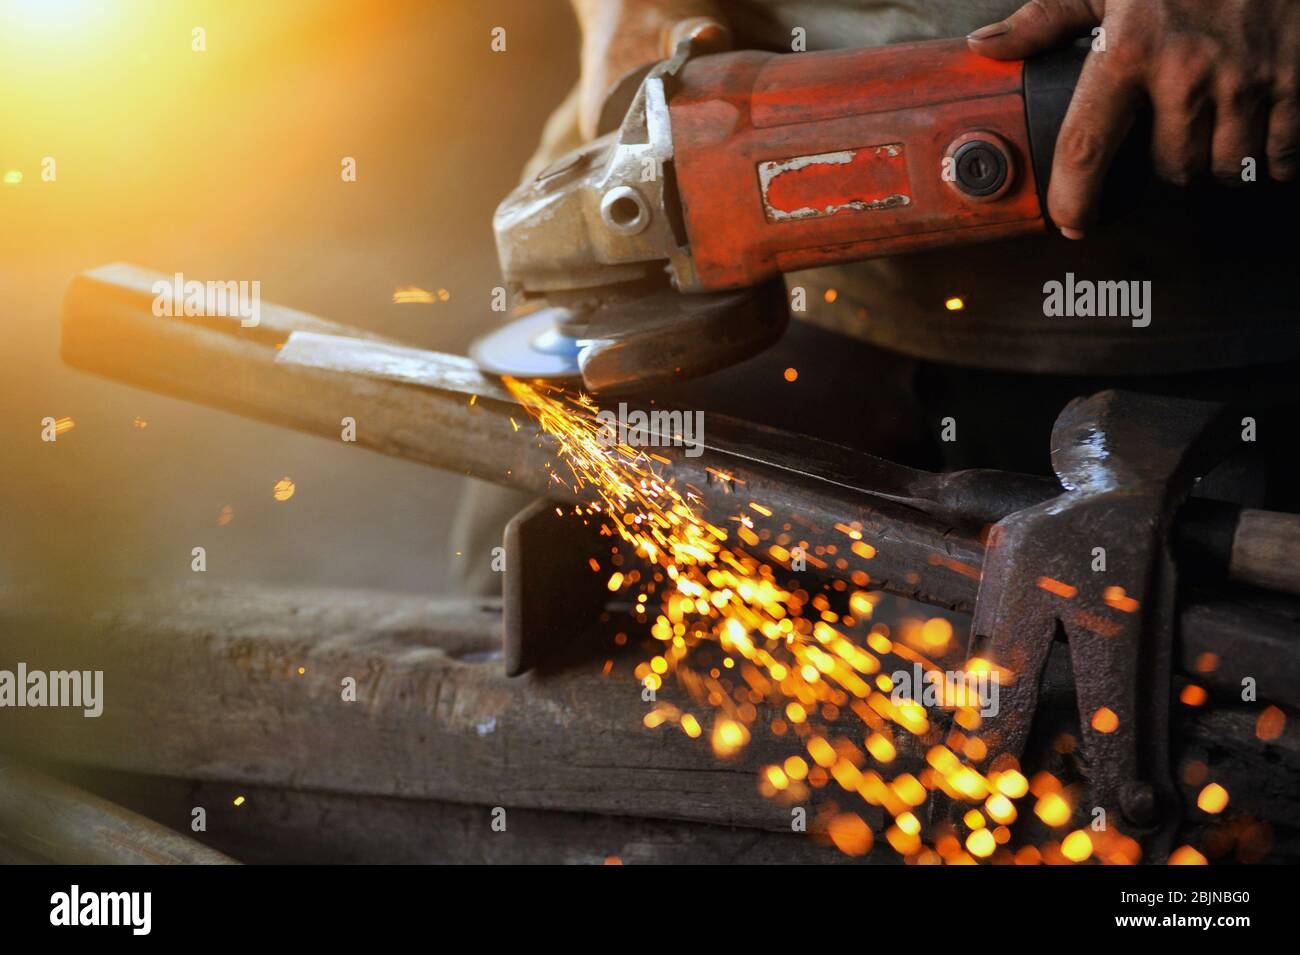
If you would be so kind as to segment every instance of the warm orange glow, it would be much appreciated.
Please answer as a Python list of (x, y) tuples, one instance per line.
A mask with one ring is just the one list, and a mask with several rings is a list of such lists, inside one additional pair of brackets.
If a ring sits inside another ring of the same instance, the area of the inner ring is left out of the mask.
[(1070, 820), (1071, 809), (1068, 803), (1057, 793), (1048, 793), (1038, 800), (1034, 810), (1035, 814), (1046, 824), (1053, 827), (1063, 826)]
[(1227, 807), (1229, 799), (1229, 795), (1226, 789), (1217, 783), (1210, 783), (1202, 789), (1197, 798), (1197, 807), (1208, 814), (1217, 814)]
[(989, 797), (985, 805), (986, 812), (995, 822), (1006, 825), (1014, 822), (1017, 817), (1017, 813), (1012, 801), (1000, 792)]
[(873, 757), (880, 763), (888, 763), (893, 761), (896, 755), (896, 750), (893, 744), (885, 737), (878, 733), (873, 733), (866, 741), (866, 747)]
[(1136, 612), (1139, 608), (1139, 602), (1127, 595), (1125, 589), (1120, 586), (1108, 586), (1103, 592), (1103, 600), (1106, 605), (1126, 613)]
[(1168, 865), (1207, 865), (1208, 861), (1205, 856), (1191, 846), (1183, 845), (1170, 854)]
[(926, 621), (921, 630), (921, 639), (927, 650), (937, 653), (945, 651), (953, 635), (953, 626), (947, 619), (935, 617)]
[(844, 813), (835, 816), (828, 825), (828, 835), (839, 850), (851, 856), (864, 856), (872, 847), (874, 839), (870, 829), (860, 816), (852, 813)]
[(287, 501), (294, 496), (296, 489), (294, 482), (287, 476), (278, 480), (273, 487), (273, 496), (276, 501), (281, 502)]
[(392, 303), (397, 304), (429, 304), (435, 302), (437, 298), (434, 292), (413, 286), (407, 286), (396, 289), (392, 296)]
[(1113, 733), (1119, 726), (1119, 718), (1109, 707), (1102, 707), (1093, 714), (1091, 722), (1092, 728), (1098, 732), (1105, 734)]
[(1042, 864), (1042, 856), (1037, 847), (1031, 846), (1025, 846), (1017, 850), (1014, 856), (1014, 861), (1016, 865), (1037, 865)]
[(744, 747), (749, 741), (749, 731), (743, 724), (732, 719), (720, 718), (714, 725), (711, 741), (715, 754), (721, 757), (730, 757)]
[(1271, 741), (1280, 738), (1285, 728), (1286, 717), (1283, 711), (1277, 707), (1269, 705), (1258, 717), (1255, 730), (1257, 738), (1263, 741)]
[(1093, 844), (1088, 834), (1083, 830), (1074, 830), (1061, 842), (1061, 852), (1068, 859), (1074, 862), (1082, 862), (1088, 859), (1093, 853)]
[(1193, 684), (1188, 684), (1181, 690), (1179, 698), (1182, 703), (1189, 706), (1201, 706), (1206, 702), (1207, 696), (1206, 691), (1200, 686)]
[(986, 858), (992, 855), (996, 848), (996, 841), (992, 833), (987, 828), (981, 828), (970, 833), (966, 840), (966, 849), (977, 858)]
[(1077, 588), (1069, 584), (1044, 576), (1040, 576), (1037, 581), (1038, 587), (1065, 599), (1072, 599), (1076, 596), (1078, 592)]
[(856, 541), (851, 545), (851, 549), (854, 554), (868, 560), (874, 558), (876, 554), (876, 550), (873, 546), (862, 541)]
[(961, 297), (953, 296), (945, 300), (945, 308), (949, 311), (955, 312), (963, 310), (965, 306), (964, 300)]
[(1016, 799), (1023, 797), (1029, 790), (1029, 784), (1025, 776), (1016, 770), (1009, 770), (998, 775), (996, 784), (998, 791), (1009, 798)]

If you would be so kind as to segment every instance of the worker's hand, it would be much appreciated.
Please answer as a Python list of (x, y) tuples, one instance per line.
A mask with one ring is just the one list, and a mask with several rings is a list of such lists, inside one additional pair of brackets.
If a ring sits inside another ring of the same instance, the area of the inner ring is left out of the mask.
[(730, 43), (730, 34), (714, 0), (572, 0), (582, 33), (581, 74), (579, 84), (579, 126), (585, 140), (595, 137), (603, 103), (614, 86), (627, 72), (668, 57), (681, 39), (694, 35), (709, 52), (726, 50)]
[(1049, 213), (1067, 237), (1079, 239), (1092, 219), (1106, 170), (1131, 126), (1136, 108), (1147, 98), (1154, 109), (1153, 160), (1158, 176), (1183, 185), (1209, 171), (1222, 182), (1242, 183), (1245, 159), (1252, 159), (1274, 179), (1288, 182), (1300, 171), (1300, 3), (1295, 0), (1032, 0), (1004, 21), (978, 29), (967, 38), (972, 50), (997, 59), (1024, 58), (1091, 31), (1094, 39), (1058, 139), (1048, 196)]

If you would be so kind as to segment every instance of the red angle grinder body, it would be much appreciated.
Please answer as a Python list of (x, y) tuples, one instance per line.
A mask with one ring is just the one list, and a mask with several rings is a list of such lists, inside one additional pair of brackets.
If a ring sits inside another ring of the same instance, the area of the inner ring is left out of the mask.
[(581, 378), (591, 390), (622, 390), (709, 371), (753, 354), (779, 337), (787, 315), (747, 292), (789, 271), (958, 244), (1007, 238), (1046, 228), (1041, 187), (1083, 56), (1073, 48), (1041, 62), (995, 61), (970, 53), (964, 41), (936, 41), (862, 50), (783, 54), (748, 51), (693, 57), (688, 44), (638, 79), (619, 129), (560, 159), (502, 202), (493, 221), (503, 273), (525, 319), (478, 342), (472, 352), (486, 371), (524, 377)]
[(1032, 166), (1023, 84), (1024, 63), (991, 60), (971, 53), (964, 43), (943, 42), (803, 55), (777, 55), (751, 52), (708, 57), (686, 63), (670, 105), (677, 184), (699, 288), (712, 290), (751, 286), (779, 273), (947, 245), (1011, 237), (1045, 227)]

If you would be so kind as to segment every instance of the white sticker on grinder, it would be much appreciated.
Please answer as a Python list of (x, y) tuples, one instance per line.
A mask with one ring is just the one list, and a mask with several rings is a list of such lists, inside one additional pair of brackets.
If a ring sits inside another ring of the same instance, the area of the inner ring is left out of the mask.
[(903, 143), (894, 143), (760, 162), (758, 171), (765, 213), (768, 219), (775, 222), (830, 216), (838, 214), (892, 209), (908, 205), (911, 200)]

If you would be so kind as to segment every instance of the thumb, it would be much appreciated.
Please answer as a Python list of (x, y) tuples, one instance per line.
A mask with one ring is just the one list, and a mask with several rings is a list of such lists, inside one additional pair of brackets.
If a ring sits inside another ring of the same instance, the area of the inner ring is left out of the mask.
[(967, 36), (968, 44), (974, 52), (996, 59), (1021, 59), (1051, 48), (1100, 23), (1106, 0), (1031, 0), (1005, 20), (980, 28)]

